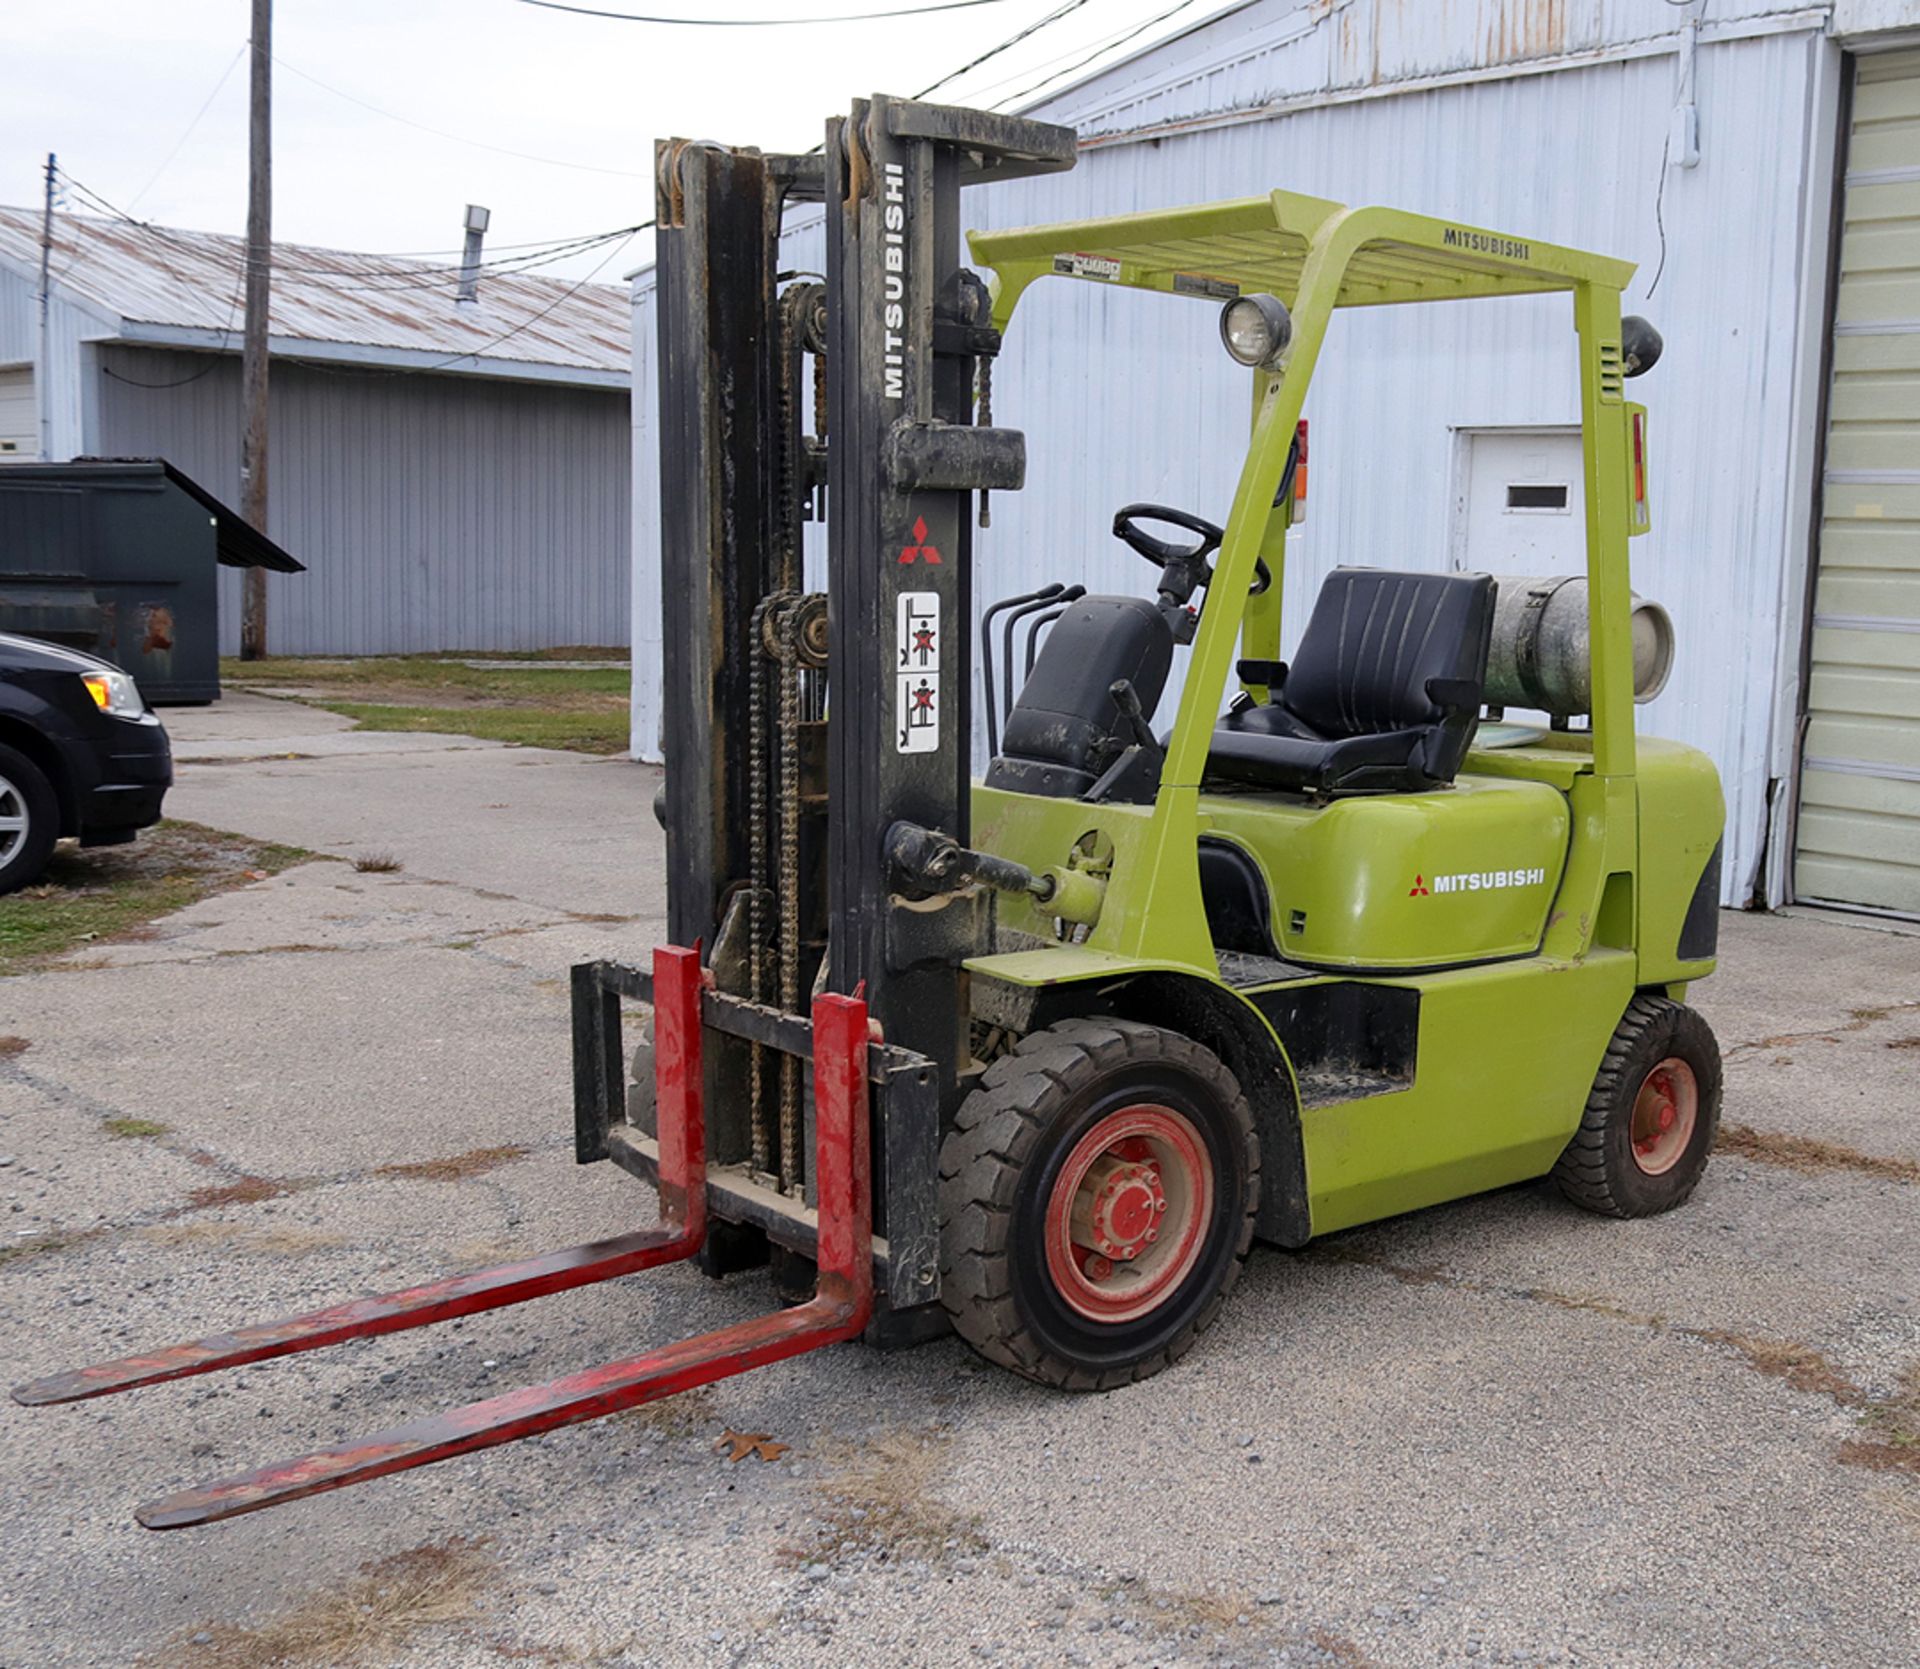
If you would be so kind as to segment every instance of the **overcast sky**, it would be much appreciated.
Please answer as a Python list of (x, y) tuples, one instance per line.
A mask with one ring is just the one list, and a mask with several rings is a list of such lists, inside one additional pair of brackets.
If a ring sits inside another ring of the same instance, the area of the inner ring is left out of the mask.
[[(676, 28), (606, 20), (505, 0), (279, 0), (274, 23), (275, 240), (368, 251), (447, 251), (459, 243), (463, 204), (491, 207), (490, 245), (523, 245), (628, 226), (652, 215), (651, 156), (655, 136), (680, 135), (798, 150), (818, 142), (824, 117), (871, 90), (911, 95), (1063, 6), (1063, 0), (999, 0), (929, 16), (810, 27)], [(32, 8), (15, 0), (0, 23), (0, 204), (38, 207), (45, 153), (57, 151), (62, 168), (107, 201), (163, 225), (239, 233), (245, 224), (248, 0), (67, 0)], [(1157, 23), (1175, 0), (1082, 0), (1077, 8), (936, 94), (950, 102), (1015, 103), (1053, 72), (1063, 87), (1104, 41), (1116, 57), (1220, 10), (1225, 0), (1195, 0)], [(589, 6), (681, 16), (763, 18), (870, 12), (930, 4), (933, 0), (580, 0)], [(543, 270), (611, 280), (651, 256), (645, 234), (609, 257), (605, 250)]]

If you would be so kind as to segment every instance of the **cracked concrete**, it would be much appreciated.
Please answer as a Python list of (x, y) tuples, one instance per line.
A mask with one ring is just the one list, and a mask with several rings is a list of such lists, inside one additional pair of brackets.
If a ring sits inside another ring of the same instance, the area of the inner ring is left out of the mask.
[[(483, 1538), (485, 1578), (455, 1613), (386, 1643), (366, 1662), (461, 1666), (522, 1660), (623, 1665), (1253, 1664), (1455, 1666), (1465, 1663), (1882, 1666), (1919, 1661), (1920, 1479), (1842, 1461), (1920, 1358), (1920, 1185), (1841, 1164), (1815, 1172), (1723, 1154), (1686, 1210), (1641, 1224), (1585, 1217), (1544, 1186), (1520, 1187), (1334, 1237), (1294, 1255), (1259, 1248), (1217, 1326), (1181, 1366), (1124, 1394), (1066, 1398), (1009, 1378), (949, 1339), (894, 1357), (844, 1346), (605, 1421), (201, 1531), (154, 1537), (131, 1523), (136, 1500), (746, 1317), (772, 1302), (765, 1278), (671, 1269), (441, 1326), (70, 1408), (0, 1411), (0, 1508), (10, 1529), (0, 1599), (0, 1664), (208, 1662), (253, 1630), (360, 1600), (363, 1566), (461, 1535)], [(641, 956), (662, 932), (661, 847), (646, 768), (428, 736), (359, 737), (332, 715), (257, 698), (172, 717), (184, 765), (173, 813), (332, 855), (170, 916), (151, 934), (0, 985), (0, 1030), (29, 1042), (0, 1063), (0, 1226), (28, 1248), (0, 1263), (0, 1349), (18, 1377), (635, 1227), (653, 1214), (636, 1183), (571, 1159), (565, 967), (584, 956)], [(1803, 1136), (1886, 1159), (1919, 1156), (1920, 939), (1815, 916), (1724, 919), (1723, 970), (1693, 993), (1728, 1050), (1728, 1116), (1764, 1136)], [(791, 1445), (776, 1462), (729, 1464), (712, 1446), (727, 1426)], [(401, 870), (360, 875), (345, 860), (380, 851)]]

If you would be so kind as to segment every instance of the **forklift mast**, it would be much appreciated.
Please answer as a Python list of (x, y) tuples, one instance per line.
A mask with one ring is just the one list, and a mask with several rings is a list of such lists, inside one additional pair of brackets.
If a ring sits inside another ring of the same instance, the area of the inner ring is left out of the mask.
[[(876, 1107), (887, 1137), (874, 1145), (876, 1230), (888, 1237), (892, 1302), (924, 1302), (936, 1296), (938, 1142), (969, 1054), (964, 958), (987, 949), (988, 906), (979, 888), (921, 898), (888, 864), (889, 831), (904, 823), (966, 843), (971, 755), (972, 496), (1024, 484), (1024, 437), (974, 417), (999, 342), (986, 283), (962, 265), (958, 206), (962, 185), (1072, 167), (1073, 131), (1022, 119), (875, 96), (828, 123), (823, 152), (782, 156), (671, 139), (657, 149), (668, 929), (676, 944), (704, 944), (715, 989), (787, 1015), (802, 1015), (816, 989), (863, 994), (888, 1044), (929, 1062), (935, 1090)], [(714, 1036), (707, 1058), (709, 1159), (802, 1208), (809, 1203), (810, 1106), (800, 1057), (742, 1037)], [(781, 273), (779, 242), (786, 207), (825, 203), (825, 277)], [(804, 590), (803, 525), (825, 519), (827, 591)]]

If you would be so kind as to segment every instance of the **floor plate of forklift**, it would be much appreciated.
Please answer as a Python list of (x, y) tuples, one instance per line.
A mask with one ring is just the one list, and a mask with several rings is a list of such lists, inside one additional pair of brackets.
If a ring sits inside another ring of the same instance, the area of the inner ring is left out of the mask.
[[(1058, 1396), (979, 1362), (955, 1339), (894, 1356), (843, 1346), (645, 1410), (199, 1532), (154, 1537), (130, 1523), (137, 1499), (745, 1318), (771, 1302), (764, 1278), (663, 1271), (452, 1324), (70, 1409), (0, 1408), (0, 1518), (8, 1527), (0, 1663), (46, 1669), (148, 1662), (239, 1669), (279, 1662), (459, 1669), (494, 1663), (821, 1669), (846, 1665), (1370, 1665), (1390, 1669), (1582, 1662), (1622, 1669), (1769, 1663), (1863, 1669), (1920, 1661), (1911, 1576), (1920, 1551), (1920, 1481), (1890, 1443), (1902, 1378), (1920, 1363), (1919, 937), (1821, 920), (1725, 916), (1723, 972), (1695, 989), (1728, 1059), (1728, 1142), (1689, 1209), (1646, 1223), (1597, 1220), (1529, 1185), (1346, 1234), (1292, 1255), (1257, 1246), (1229, 1305), (1186, 1362), (1111, 1396)], [(91, 947), (64, 968), (0, 981), (0, 1117), (0, 1356), (22, 1376), (650, 1222), (650, 1201), (628, 1176), (572, 1163), (564, 966), (578, 954), (637, 955), (652, 939), (661, 839), (625, 766), (499, 749), (189, 768), (180, 812), (334, 851), (386, 842), (406, 868), (384, 876), (316, 862), (167, 917), (153, 942)], [(789, 1446), (769, 1462), (715, 1451), (727, 1430)]]

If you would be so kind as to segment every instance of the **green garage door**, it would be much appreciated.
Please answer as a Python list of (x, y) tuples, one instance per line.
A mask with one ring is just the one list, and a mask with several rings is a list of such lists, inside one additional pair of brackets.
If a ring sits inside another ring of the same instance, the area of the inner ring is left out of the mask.
[(1920, 917), (1920, 50), (1859, 59), (1846, 176), (1824, 498), (1813, 624), (1809, 717), (1803, 754), (1795, 887), (1800, 898), (1864, 906)]

